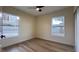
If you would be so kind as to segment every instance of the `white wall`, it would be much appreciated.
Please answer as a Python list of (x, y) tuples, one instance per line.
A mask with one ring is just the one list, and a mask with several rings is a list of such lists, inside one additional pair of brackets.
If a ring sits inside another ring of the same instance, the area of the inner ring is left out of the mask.
[(3, 12), (5, 12), (10, 13), (15, 15), (20, 16), (20, 23), (19, 32), (19, 36), (18, 37), (8, 38), (1, 40), (1, 44), (3, 48), (4, 47), (17, 43), (30, 39), (34, 38), (34, 23), (35, 17), (26, 13), (23, 12), (11, 7), (3, 7)]
[[(36, 37), (41, 38), (48, 40), (54, 41), (66, 44), (70, 45), (74, 45), (75, 43), (74, 44), (75, 40), (75, 30), (74, 32), (75, 26), (73, 16), (73, 9), (74, 8), (71, 7), (61, 10), (55, 12), (48, 15), (46, 15), (38, 16), (36, 22)], [(51, 35), (51, 21), (53, 16), (65, 16), (65, 37), (60, 37)]]

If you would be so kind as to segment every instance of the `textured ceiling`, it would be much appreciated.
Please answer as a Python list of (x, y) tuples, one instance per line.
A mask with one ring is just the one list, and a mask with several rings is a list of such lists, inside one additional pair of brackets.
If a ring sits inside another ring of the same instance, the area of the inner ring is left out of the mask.
[(66, 8), (68, 7), (66, 6), (46, 6), (42, 8), (42, 12), (40, 12), (36, 11), (35, 6), (15, 6), (15, 8), (25, 12), (31, 14), (35, 16), (48, 14), (52, 12)]

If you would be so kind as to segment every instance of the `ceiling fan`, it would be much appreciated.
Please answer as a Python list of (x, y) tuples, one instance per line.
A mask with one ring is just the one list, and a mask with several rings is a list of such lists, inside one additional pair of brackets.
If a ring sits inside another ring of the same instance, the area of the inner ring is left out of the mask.
[(33, 6), (28, 8), (33, 9), (34, 9), (39, 12), (42, 12), (42, 8), (46, 6)]

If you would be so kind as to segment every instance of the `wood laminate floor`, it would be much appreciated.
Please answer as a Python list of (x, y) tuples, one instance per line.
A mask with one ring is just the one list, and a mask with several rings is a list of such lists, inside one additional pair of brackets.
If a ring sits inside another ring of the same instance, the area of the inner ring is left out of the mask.
[(60, 44), (55, 42), (47, 41), (49, 40), (37, 39), (30, 39), (32, 40), (28, 40), (24, 42), (10, 46), (2, 49), (4, 53), (5, 52), (73, 52), (74, 51), (74, 47), (73, 47), (66, 45)]

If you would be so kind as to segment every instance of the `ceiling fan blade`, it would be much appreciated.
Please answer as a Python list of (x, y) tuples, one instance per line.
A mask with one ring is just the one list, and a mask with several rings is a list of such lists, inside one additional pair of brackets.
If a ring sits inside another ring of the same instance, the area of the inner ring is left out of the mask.
[(31, 9), (42, 8), (46, 6), (29, 6), (26, 8)]
[(44, 6), (36, 6), (36, 8), (42, 8), (46, 6)]

